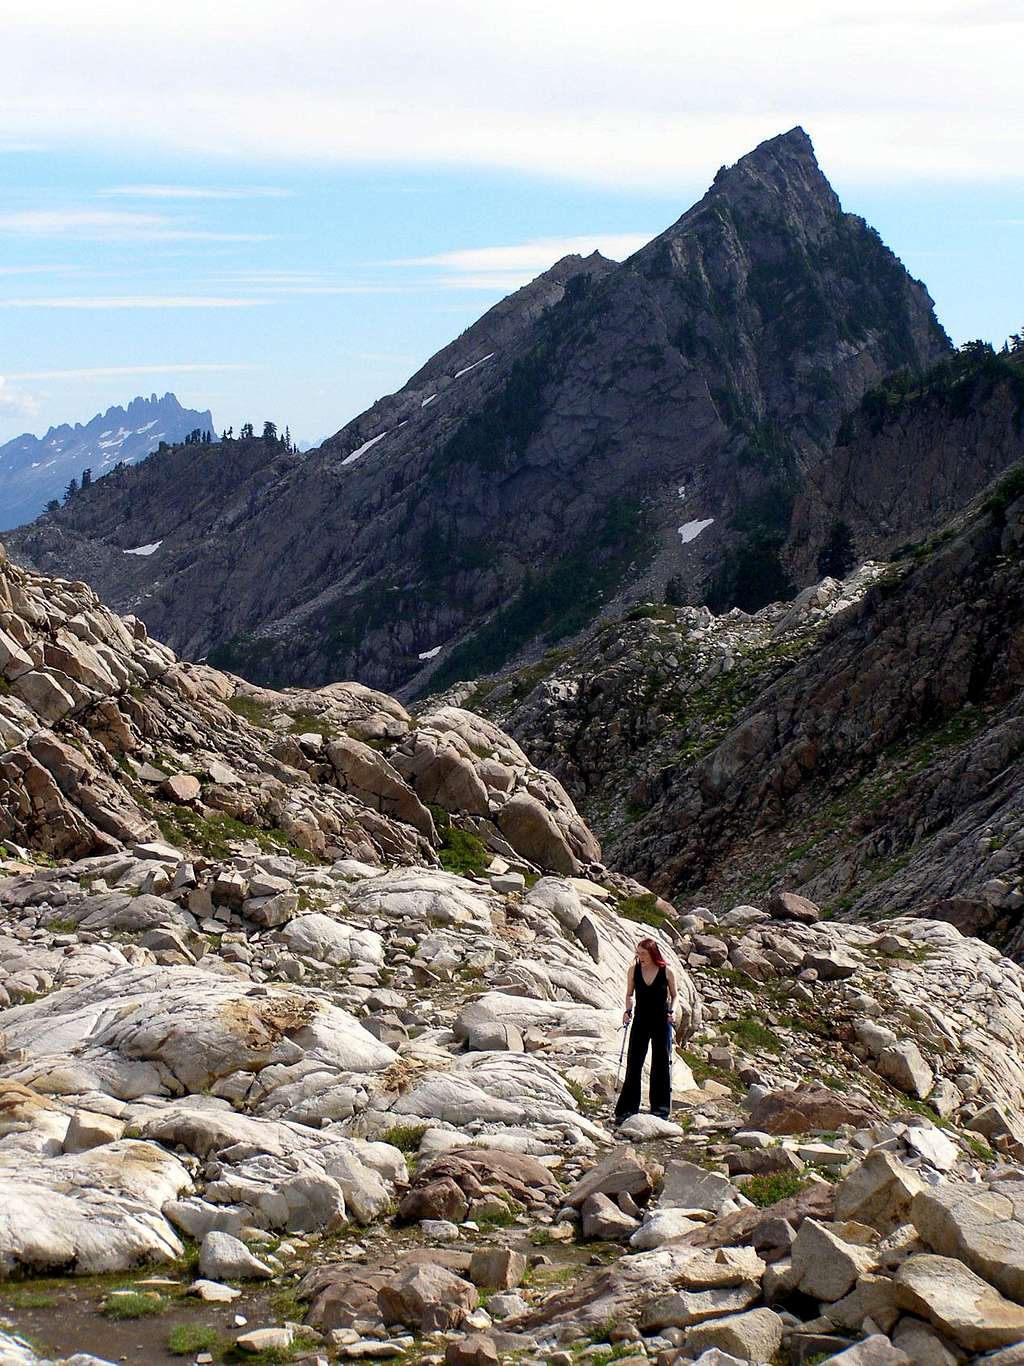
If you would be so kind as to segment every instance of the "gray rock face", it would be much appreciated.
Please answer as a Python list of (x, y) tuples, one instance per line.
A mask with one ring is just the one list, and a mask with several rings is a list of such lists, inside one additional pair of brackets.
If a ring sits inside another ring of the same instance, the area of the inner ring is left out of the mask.
[[(141, 600), (148, 627), (186, 655), (206, 655), (263, 682), (308, 682), (349, 675), (389, 689), (470, 677), (499, 664), (528, 637), (568, 630), (592, 617), (615, 589), (634, 599), (674, 576), (690, 601), (701, 601), (712, 587), (735, 595), (741, 567), (765, 535), (778, 546), (785, 529), (766, 519), (781, 468), (791, 473), (820, 461), (845, 413), (873, 383), (902, 364), (917, 371), (949, 348), (926, 295), (860, 219), (842, 212), (801, 129), (761, 145), (719, 176), (703, 199), (626, 263), (569, 257), (494, 309), (410, 379), (301, 461), (261, 442), (244, 443), (208, 464), (174, 453), (104, 485), (15, 539), (17, 550), (41, 566), (90, 577), (116, 605)], [(128, 575), (120, 549), (143, 538), (161, 548)], [(226, 496), (217, 472), (226, 458), (239, 468), (235, 487)], [(730, 526), (738, 512), (755, 530), (742, 534)], [(188, 508), (167, 490), (189, 484)], [(165, 590), (148, 596), (144, 588), (158, 577)]]

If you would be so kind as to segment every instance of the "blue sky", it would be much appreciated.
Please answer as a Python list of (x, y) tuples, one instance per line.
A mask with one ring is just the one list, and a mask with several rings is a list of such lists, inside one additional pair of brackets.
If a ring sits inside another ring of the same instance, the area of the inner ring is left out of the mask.
[(0, 99), (0, 440), (166, 388), (226, 425), (272, 418), (304, 440), (323, 438), (403, 379), (499, 298), (571, 249), (623, 256), (670, 223), (703, 192), (719, 165), (800, 121), (847, 208), (864, 215), (933, 293), (940, 318), (956, 341), (982, 335), (997, 342), (1024, 324), (1024, 301), (1019, 290), (1024, 240), (1024, 102), (1014, 54), (1024, 50), (1021, 6), (1007, 3), (802, 4), (728, 4), (696, 23), (679, 4), (525, 1), (504, 10), (448, 0), (426, 7), (396, 0), (386, 8), (311, 0), (158, 6), (110, 0), (99, 11), (64, 0), (42, 0), (30, 13), (4, 17), (8, 74)]

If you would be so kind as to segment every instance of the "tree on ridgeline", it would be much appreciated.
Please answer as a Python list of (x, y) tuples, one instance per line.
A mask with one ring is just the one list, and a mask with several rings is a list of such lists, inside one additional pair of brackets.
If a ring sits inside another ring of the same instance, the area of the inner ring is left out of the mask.
[(240, 429), (240, 440), (252, 440), (254, 437), (254, 430), (252, 422), (245, 422)]
[(276, 424), (269, 420), (264, 422), (263, 426), (262, 439), (266, 442), (276, 442), (278, 439), (278, 433)]
[(83, 470), (81, 477), (81, 489), (84, 490), (90, 486), (92, 482), (92, 474), (91, 467), (88, 467)]
[(78, 493), (79, 488), (78, 479), (73, 476), (66, 486), (64, 497), (64, 502), (67, 503), (74, 496)]

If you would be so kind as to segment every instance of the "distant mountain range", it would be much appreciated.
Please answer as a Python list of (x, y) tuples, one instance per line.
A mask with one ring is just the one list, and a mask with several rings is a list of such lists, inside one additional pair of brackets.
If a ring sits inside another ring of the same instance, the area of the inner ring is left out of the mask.
[[(844, 542), (870, 520), (870, 501), (851, 528), (833, 531), (842, 489), (824, 476), (845, 420), (869, 390), (894, 371), (920, 374), (952, 352), (928, 295), (863, 219), (845, 211), (817, 163), (809, 137), (798, 127), (765, 143), (717, 175), (702, 200), (626, 262), (571, 255), (501, 302), (424, 365), (399, 392), (382, 398), (316, 450), (300, 457), (259, 439), (167, 452), (94, 487), (7, 541), (10, 551), (48, 571), (84, 578), (120, 610), (139, 612), (152, 633), (177, 649), (268, 684), (314, 683), (347, 677), (409, 697), (537, 656), (591, 624), (646, 599), (755, 610), (818, 578), (818, 560), (834, 533)], [(803, 539), (797, 556), (790, 541), (799, 504)]]
[(114, 406), (83, 424), (63, 424), (49, 429), (42, 438), (25, 433), (0, 446), (0, 531), (15, 527), (37, 517), (52, 499), (61, 499), (72, 478), (79, 481), (87, 468), (95, 480), (121, 462), (135, 464), (157, 449), (161, 441), (174, 445), (195, 429), (215, 432), (211, 413), (184, 408), (172, 392), (159, 398), (154, 392), (149, 398), (136, 397), (124, 407)]

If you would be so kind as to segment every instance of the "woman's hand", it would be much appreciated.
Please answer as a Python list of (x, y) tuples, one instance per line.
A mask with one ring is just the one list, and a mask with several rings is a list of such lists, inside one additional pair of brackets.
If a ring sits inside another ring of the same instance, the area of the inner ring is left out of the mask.
[(631, 1020), (633, 1012), (631, 1008), (626, 1008), (623, 1013), (622, 1022), (623, 1026), (628, 1025)]

